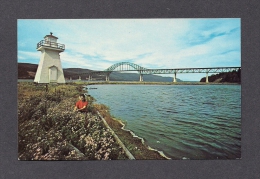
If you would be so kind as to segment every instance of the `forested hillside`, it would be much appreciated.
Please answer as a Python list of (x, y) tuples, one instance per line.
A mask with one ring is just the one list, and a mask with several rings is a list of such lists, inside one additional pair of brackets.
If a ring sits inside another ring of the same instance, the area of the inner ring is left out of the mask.
[[(34, 79), (37, 69), (38, 65), (34, 64), (24, 63), (18, 63), (18, 79)], [(76, 68), (67, 68), (63, 69), (65, 79), (72, 79), (74, 80), (79, 78), (80, 75), (81, 79), (81, 80), (85, 80), (89, 78), (88, 74), (85, 74), (93, 70), (88, 69)], [(140, 75), (137, 73), (124, 73), (114, 72), (110, 74), (110, 81), (139, 81)], [(143, 75), (143, 80), (149, 82), (172, 82), (174, 78), (170, 77), (164, 77), (157, 75)], [(105, 81), (106, 77), (105, 75), (97, 74), (92, 76), (92, 80), (98, 80)], [(180, 82), (181, 80), (177, 78), (177, 81)]]
[[(241, 83), (241, 71), (240, 69), (237, 71), (227, 72), (223, 73), (215, 74), (208, 77), (209, 82), (221, 82), (219, 83), (223, 82), (236, 83)], [(203, 77), (200, 81), (200, 82), (204, 82), (206, 81), (206, 77)]]

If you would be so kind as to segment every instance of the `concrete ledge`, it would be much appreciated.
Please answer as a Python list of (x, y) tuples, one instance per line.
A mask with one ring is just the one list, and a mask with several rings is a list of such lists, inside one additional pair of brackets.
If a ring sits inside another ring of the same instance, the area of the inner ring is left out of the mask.
[(111, 132), (113, 136), (116, 140), (120, 146), (121, 147), (122, 147), (125, 152), (127, 156), (130, 160), (135, 160), (135, 158), (129, 151), (118, 137), (115, 133), (109, 126), (105, 120), (97, 110), (97, 113), (99, 117), (100, 117), (105, 125)]

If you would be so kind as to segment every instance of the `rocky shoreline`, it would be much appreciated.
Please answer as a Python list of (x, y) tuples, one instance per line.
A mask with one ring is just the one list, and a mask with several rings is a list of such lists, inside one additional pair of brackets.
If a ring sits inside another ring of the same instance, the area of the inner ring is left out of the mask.
[[(47, 89), (45, 85), (38, 85), (27, 82), (18, 82), (18, 159), (21, 160), (109, 160), (142, 159), (168, 159), (167, 157), (146, 145), (143, 139), (133, 136), (131, 132), (121, 129), (125, 126), (122, 122), (115, 120), (110, 116), (108, 108), (101, 104), (92, 104), (94, 99), (90, 96), (87, 97), (90, 103), (88, 108), (89, 112), (86, 114), (76, 113), (72, 111), (74, 105), (77, 99), (77, 95), (83, 92), (83, 86), (77, 84), (55, 85), (48, 85)], [(115, 135), (119, 138), (124, 147), (120, 143), (116, 138)], [(129, 153), (134, 156), (129, 158)]]
[[(130, 130), (126, 129), (125, 128), (125, 124), (124, 124), (120, 121), (118, 121), (122, 124), (122, 128), (121, 129), (128, 132), (135, 138), (136, 138), (140, 139), (143, 145), (145, 145), (145, 143), (144, 139), (138, 136)], [(167, 157), (163, 152), (164, 151), (160, 151), (153, 148), (147, 145), (148, 146), (146, 146), (148, 150), (154, 151), (159, 153), (163, 158), (170, 160), (172, 158)]]
[(122, 121), (115, 118), (110, 115), (109, 108), (106, 106), (102, 104), (95, 104), (95, 107), (100, 113), (114, 132), (117, 134), (126, 147), (135, 158), (136, 159), (144, 160), (149, 160), (154, 159), (161, 160), (172, 159), (168, 157), (162, 152), (152, 148), (146, 144), (144, 139), (134, 134), (131, 130), (125, 129), (125, 125)]

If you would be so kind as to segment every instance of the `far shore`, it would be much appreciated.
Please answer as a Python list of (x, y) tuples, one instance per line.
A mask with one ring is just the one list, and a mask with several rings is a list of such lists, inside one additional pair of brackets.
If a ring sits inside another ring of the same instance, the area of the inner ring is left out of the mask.
[(147, 82), (127, 81), (108, 81), (110, 82), (102, 81), (76, 81), (76, 83), (86, 85), (119, 85), (242, 85), (239, 83), (226, 83), (228, 82), (223, 83), (219, 83), (209, 82), (210, 83), (202, 82)]
[[(222, 82), (224, 83), (216, 82), (208, 82), (210, 83), (202, 82), (184, 82), (186, 81), (180, 82), (149, 82), (141, 81), (143, 82), (137, 81), (97, 81), (79, 80), (66, 80), (66, 83), (74, 83), (86, 85), (98, 85), (109, 84), (113, 85), (117, 84), (134, 85), (241, 85), (241, 83), (234, 83)], [(18, 79), (18, 82), (33, 82), (33, 79)]]
[[(145, 81), (141, 82), (125, 81), (111, 81), (107, 82), (103, 81), (98, 82), (98, 81), (93, 82), (89, 81), (82, 81), (82, 83), (86, 83), (88, 85), (105, 84), (123, 84), (142, 85), (240, 85), (240, 83), (220, 83), (208, 82), (210, 83), (202, 82), (143, 82)], [(79, 80), (78, 82), (80, 82)]]

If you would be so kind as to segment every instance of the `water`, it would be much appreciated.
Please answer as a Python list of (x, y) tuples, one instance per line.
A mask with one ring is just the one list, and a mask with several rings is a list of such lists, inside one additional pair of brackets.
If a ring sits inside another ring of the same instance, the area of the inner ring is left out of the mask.
[(147, 144), (153, 148), (164, 152), (165, 155), (173, 159), (235, 159), (241, 157), (241, 85), (91, 85), (89, 87), (98, 89), (89, 89), (88, 93), (96, 99), (97, 103), (101, 103), (110, 107), (110, 111), (112, 115), (127, 122), (126, 128), (131, 130), (137, 135), (143, 138)]

